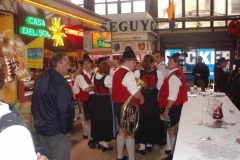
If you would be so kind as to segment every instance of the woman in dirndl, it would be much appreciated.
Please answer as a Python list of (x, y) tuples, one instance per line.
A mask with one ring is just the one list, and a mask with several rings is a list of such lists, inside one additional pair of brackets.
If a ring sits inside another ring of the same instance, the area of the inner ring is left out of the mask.
[(140, 106), (140, 114), (139, 127), (135, 135), (135, 142), (137, 143), (141, 143), (139, 149), (134, 150), (138, 153), (141, 153), (142, 155), (146, 155), (146, 151), (147, 149), (150, 153), (151, 152), (153, 143), (154, 144), (158, 144), (161, 138), (159, 132), (160, 134), (160, 120), (158, 102), (157, 98), (158, 94), (158, 92), (163, 82), (164, 78), (160, 71), (157, 71), (153, 69), (154, 63), (154, 56), (151, 54), (147, 54), (142, 62), (142, 66), (144, 70), (136, 70), (135, 72), (135, 76), (136, 78), (140, 78), (142, 80), (148, 85), (148, 89), (142, 91), (142, 93), (145, 99), (145, 102), (141, 105)]
[(113, 139), (113, 121), (111, 97), (110, 98), (112, 91), (112, 76), (109, 75), (110, 71), (110, 66), (109, 62), (105, 61), (104, 61), (100, 63), (99, 67), (99, 71), (93, 77), (92, 81), (94, 85), (94, 87), (95, 97), (93, 101), (92, 120), (92, 136), (95, 143), (99, 143), (98, 148), (103, 150), (101, 151), (104, 152), (107, 150), (112, 150), (113, 148), (107, 144)]

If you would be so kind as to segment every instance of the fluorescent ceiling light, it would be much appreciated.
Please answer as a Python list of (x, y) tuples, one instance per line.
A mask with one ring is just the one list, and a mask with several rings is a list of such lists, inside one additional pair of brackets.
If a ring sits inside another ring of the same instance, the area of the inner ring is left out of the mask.
[(56, 9), (52, 7), (47, 6), (40, 3), (35, 2), (30, 0), (18, 0), (19, 2), (27, 4), (32, 5), (39, 8), (50, 11), (54, 13), (60, 14), (60, 15), (69, 17), (70, 18), (83, 21), (83, 23), (85, 22), (92, 25), (98, 25), (98, 26), (102, 24), (97, 22), (96, 22), (80, 17), (76, 15), (72, 14)]

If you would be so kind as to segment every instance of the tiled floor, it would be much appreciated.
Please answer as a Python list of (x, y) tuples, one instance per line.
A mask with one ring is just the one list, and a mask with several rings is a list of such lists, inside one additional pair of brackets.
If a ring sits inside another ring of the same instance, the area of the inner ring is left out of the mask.
[[(73, 146), (71, 150), (71, 160), (116, 160), (117, 158), (117, 147), (116, 140), (113, 140), (108, 144), (113, 147), (113, 150), (109, 151), (103, 152), (99, 149), (90, 149), (87, 144), (88, 140), (87, 139), (83, 139), (82, 136), (83, 135), (82, 130), (80, 130), (72, 135), (72, 140)], [(136, 160), (161, 160), (161, 159), (166, 157), (167, 156), (164, 152), (165, 150), (165, 146), (161, 146), (157, 149), (152, 149), (152, 151), (150, 154), (148, 151), (146, 155), (142, 155), (137, 153), (135, 153), (135, 156)], [(124, 155), (127, 155), (127, 151), (125, 147), (124, 151)], [(138, 145), (136, 145), (136, 148), (138, 148)]]

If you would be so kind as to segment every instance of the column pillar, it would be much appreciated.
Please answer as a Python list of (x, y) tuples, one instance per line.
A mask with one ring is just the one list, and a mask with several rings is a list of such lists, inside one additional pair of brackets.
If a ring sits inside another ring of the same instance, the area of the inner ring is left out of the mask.
[(94, 0), (84, 0), (84, 8), (85, 8), (94, 12), (95, 12), (94, 5)]

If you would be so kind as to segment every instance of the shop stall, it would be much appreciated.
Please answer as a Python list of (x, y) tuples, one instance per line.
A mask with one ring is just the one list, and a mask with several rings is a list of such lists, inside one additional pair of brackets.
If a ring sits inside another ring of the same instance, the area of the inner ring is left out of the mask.
[[(66, 1), (66, 2), (55, 0), (54, 1), (50, 0), (19, 0), (17, 6), (18, 13), (17, 20), (17, 29), (16, 31), (27, 45), (27, 64), (32, 76), (31, 82), (20, 82), (18, 86), (18, 95), (20, 102), (24, 103), (25, 101), (29, 101), (31, 96), (31, 90), (33, 87), (34, 79), (50, 66), (51, 57), (57, 53), (65, 53), (69, 58), (70, 66), (73, 71), (76, 66), (77, 62), (81, 59), (84, 52), (83, 42), (84, 30), (94, 30), (99, 29), (99, 27), (104, 21), (109, 19), (99, 15)], [(69, 75), (66, 80), (70, 80)]]

